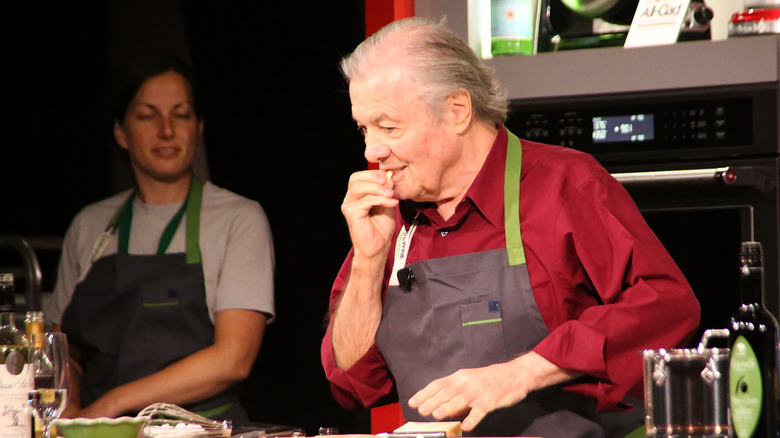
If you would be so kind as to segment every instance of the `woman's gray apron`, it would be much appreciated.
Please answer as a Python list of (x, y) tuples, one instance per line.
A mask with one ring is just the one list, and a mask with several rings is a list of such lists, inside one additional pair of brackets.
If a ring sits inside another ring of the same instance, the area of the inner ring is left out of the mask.
[[(212, 345), (214, 340), (214, 326), (209, 317), (199, 246), (199, 228), (203, 183), (193, 176), (187, 199), (164, 231), (156, 255), (128, 255), (129, 238), (134, 192), (112, 219), (109, 230), (118, 229), (118, 252), (95, 261), (86, 277), (76, 287), (70, 304), (63, 315), (62, 330), (68, 334), (70, 343), (80, 348), (84, 356), (84, 373), (81, 385), (81, 404), (87, 406), (113, 388), (149, 375), (197, 351)], [(207, 400), (183, 407), (215, 419), (228, 419), (237, 424), (247, 422), (246, 413), (230, 390)], [(164, 254), (186, 211), (186, 253)]]
[[(384, 298), (383, 313), (376, 337), (376, 343), (394, 378), (405, 421), (433, 421), (432, 417), (423, 417), (408, 405), (409, 398), (433, 380), (449, 375), (460, 369), (482, 367), (511, 360), (529, 351), (549, 333), (535, 301), (529, 279), (519, 226), (519, 186), (522, 157), (520, 141), (510, 132), (505, 177), (505, 221), (507, 248), (421, 261), (407, 265), (414, 282), (389, 287)], [(595, 400), (555, 387), (532, 392), (524, 401), (510, 407), (492, 412), (469, 434), (473, 436), (510, 436), (581, 437), (620, 436), (642, 424), (644, 417), (641, 412), (628, 415), (610, 414), (608, 420), (597, 414)]]

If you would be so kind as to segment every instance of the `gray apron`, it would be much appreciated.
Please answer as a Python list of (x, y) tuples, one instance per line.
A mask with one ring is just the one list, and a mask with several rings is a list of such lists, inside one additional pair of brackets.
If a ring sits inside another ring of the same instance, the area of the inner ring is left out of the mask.
[[(81, 385), (81, 403), (87, 406), (113, 388), (149, 375), (214, 343), (214, 326), (209, 317), (199, 247), (199, 228), (203, 183), (193, 176), (187, 199), (164, 231), (156, 255), (128, 255), (129, 238), (134, 192), (112, 220), (108, 230), (118, 229), (118, 253), (95, 260), (86, 276), (76, 287), (70, 304), (65, 310), (62, 321), (62, 331), (68, 334), (69, 342), (82, 350), (84, 357), (84, 375)], [(183, 407), (215, 419), (228, 419), (236, 423), (249, 422), (234, 393), (229, 390), (207, 400)], [(186, 211), (186, 253), (164, 254)]]
[[(507, 248), (420, 261), (407, 265), (405, 275), (414, 282), (403, 281), (399, 286), (389, 286), (385, 295), (381, 320), (376, 337), (376, 344), (396, 382), (396, 388), (406, 421), (434, 421), (433, 417), (423, 417), (408, 405), (409, 398), (435, 379), (449, 375), (460, 369), (482, 367), (511, 360), (529, 351), (549, 333), (535, 301), (528, 274), (519, 226), (519, 186), (522, 157), (520, 141), (510, 132), (505, 175), (505, 223)], [(554, 386), (533, 392), (524, 400), (513, 406), (492, 412), (468, 435), (477, 436), (513, 436), (578, 437), (620, 436), (642, 424), (645, 416), (640, 412), (625, 416), (610, 414), (607, 421), (596, 412), (596, 400)]]

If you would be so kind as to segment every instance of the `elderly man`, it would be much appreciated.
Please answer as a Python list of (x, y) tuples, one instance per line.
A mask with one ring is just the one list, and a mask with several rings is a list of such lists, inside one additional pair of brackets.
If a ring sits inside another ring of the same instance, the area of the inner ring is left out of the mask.
[(398, 395), (407, 422), (462, 418), (462, 430), (475, 435), (620, 436), (642, 424), (642, 349), (680, 346), (698, 326), (699, 306), (687, 282), (623, 188), (592, 157), (572, 149), (519, 140), (504, 127), (508, 98), (494, 75), (465, 44), (440, 24), (414, 18), (393, 22), (365, 41), (342, 62), (352, 104), (352, 115), (365, 139), (365, 157), (380, 168), (353, 173), (342, 205), (353, 247), (332, 288), (329, 326), (322, 345), (322, 362), (336, 399), (346, 407), (374, 406)]

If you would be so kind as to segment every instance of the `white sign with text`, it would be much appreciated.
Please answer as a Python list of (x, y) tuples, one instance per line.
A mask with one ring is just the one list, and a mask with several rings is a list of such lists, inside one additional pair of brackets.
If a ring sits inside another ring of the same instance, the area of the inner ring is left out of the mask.
[(633, 19), (625, 42), (624, 47), (635, 47), (672, 44), (676, 42), (684, 19), (688, 12), (688, 7), (690, 0), (640, 0)]

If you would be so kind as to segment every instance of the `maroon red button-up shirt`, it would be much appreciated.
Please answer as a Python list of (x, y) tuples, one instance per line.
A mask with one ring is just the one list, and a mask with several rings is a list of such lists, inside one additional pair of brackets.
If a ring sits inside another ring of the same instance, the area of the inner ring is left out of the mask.
[[(700, 309), (693, 292), (677, 266), (645, 222), (636, 206), (622, 186), (593, 157), (572, 149), (521, 140), (523, 154), (520, 187), (520, 212), (521, 232), (532, 288), (539, 310), (550, 332), (533, 350), (556, 365), (587, 374), (592, 377), (568, 385), (567, 389), (596, 398), (600, 410), (625, 409), (622, 401), (626, 393), (642, 400), (642, 350), (678, 347), (686, 343), (699, 324)], [(501, 127), (486, 162), (453, 216), (445, 222), (432, 204), (402, 202), (396, 213), (396, 237), (402, 225), (407, 228), (418, 211), (422, 218), (411, 242), (407, 263), (505, 247), (503, 200), (504, 169), (507, 146), (507, 131)], [(323, 366), (335, 397), (345, 407), (370, 406), (393, 390), (392, 376), (376, 346), (348, 370), (336, 368), (331, 341), (331, 327), (327, 329), (321, 348)], [(352, 254), (347, 258), (333, 285), (329, 309), (333, 312), (347, 281)], [(390, 274), (393, 258), (390, 252), (385, 273), (385, 285)]]

